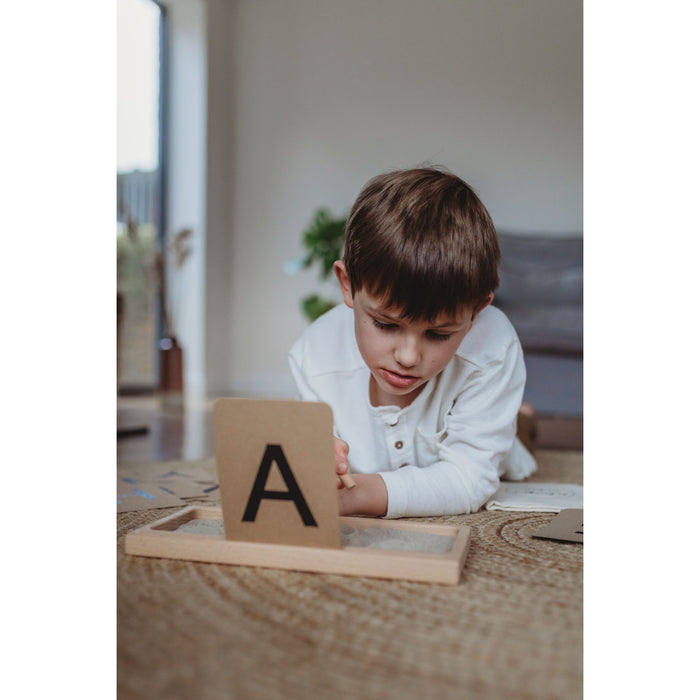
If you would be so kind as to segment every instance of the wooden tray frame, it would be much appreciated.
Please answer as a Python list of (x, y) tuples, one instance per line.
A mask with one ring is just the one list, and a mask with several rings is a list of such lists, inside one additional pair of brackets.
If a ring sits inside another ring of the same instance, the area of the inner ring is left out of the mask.
[(177, 528), (187, 522), (197, 519), (222, 519), (222, 509), (217, 507), (189, 506), (182, 510), (126, 534), (125, 549), (127, 554), (225, 564), (304, 571), (454, 585), (458, 582), (467, 556), (471, 534), (471, 527), (395, 520), (388, 521), (357, 517), (339, 517), (339, 525), (347, 524), (357, 528), (385, 528), (451, 536), (455, 538), (451, 550), (444, 553), (384, 549), (352, 546), (337, 548), (308, 547), (228, 540), (223, 536), (178, 532)]

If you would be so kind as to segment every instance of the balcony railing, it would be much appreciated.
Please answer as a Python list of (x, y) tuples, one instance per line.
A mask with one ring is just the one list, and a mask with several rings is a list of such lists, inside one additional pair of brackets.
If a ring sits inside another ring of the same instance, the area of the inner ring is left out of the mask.
[(159, 221), (159, 214), (158, 171), (136, 171), (117, 173), (117, 221), (126, 224), (130, 220), (137, 224), (152, 224), (157, 225)]

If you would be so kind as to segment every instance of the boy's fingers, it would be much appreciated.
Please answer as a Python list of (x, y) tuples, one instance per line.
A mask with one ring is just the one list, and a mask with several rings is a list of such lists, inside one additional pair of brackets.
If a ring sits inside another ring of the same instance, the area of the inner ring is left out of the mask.
[(347, 459), (347, 456), (349, 452), (349, 447), (347, 443), (339, 438), (334, 438), (335, 442), (335, 452), (336, 470), (337, 474), (344, 474), (348, 471), (349, 467)]

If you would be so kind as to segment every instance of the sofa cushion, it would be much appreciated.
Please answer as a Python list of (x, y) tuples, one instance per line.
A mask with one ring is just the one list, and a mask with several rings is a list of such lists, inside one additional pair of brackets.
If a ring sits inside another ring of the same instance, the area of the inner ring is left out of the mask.
[(495, 294), (494, 304), (507, 314), (519, 335), (524, 349), (548, 352), (583, 353), (583, 236), (557, 236), (526, 234), (499, 233), (499, 243), (501, 248), (500, 285)]

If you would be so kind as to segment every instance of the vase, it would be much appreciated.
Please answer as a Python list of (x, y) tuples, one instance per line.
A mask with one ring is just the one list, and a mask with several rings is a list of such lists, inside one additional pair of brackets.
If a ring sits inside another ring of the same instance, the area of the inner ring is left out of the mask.
[(160, 340), (160, 383), (159, 387), (162, 392), (171, 393), (182, 393), (183, 389), (183, 352), (175, 337), (166, 337)]

